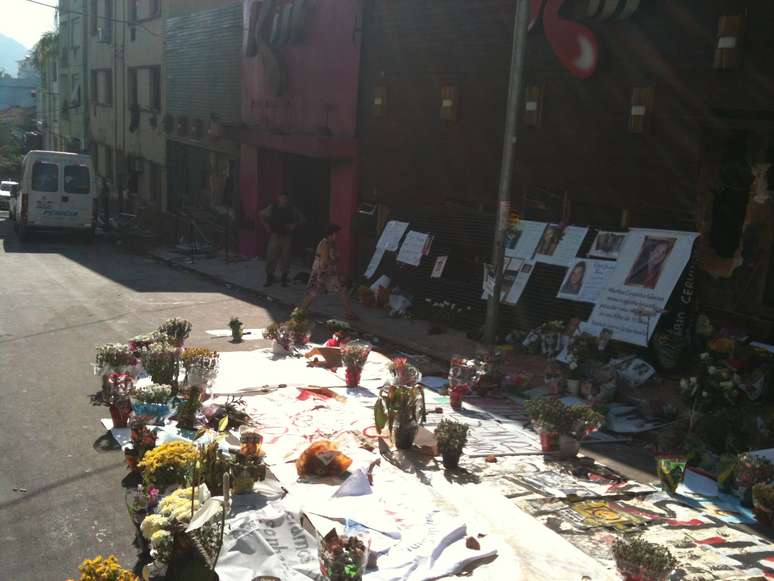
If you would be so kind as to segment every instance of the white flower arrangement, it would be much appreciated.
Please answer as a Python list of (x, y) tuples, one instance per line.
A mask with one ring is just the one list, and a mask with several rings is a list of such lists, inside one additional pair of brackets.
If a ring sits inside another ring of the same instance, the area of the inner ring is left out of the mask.
[(161, 404), (167, 403), (172, 396), (172, 390), (171, 386), (162, 384), (153, 384), (145, 386), (139, 386), (135, 387), (132, 394), (135, 399), (141, 403), (152, 404), (152, 403)]

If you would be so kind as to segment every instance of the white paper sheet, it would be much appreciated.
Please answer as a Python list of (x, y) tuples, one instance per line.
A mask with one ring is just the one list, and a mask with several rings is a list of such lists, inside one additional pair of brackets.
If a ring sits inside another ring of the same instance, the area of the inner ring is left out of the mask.
[[(266, 329), (260, 328), (254, 329), (247, 329), (243, 331), (243, 341), (250, 341), (263, 340), (263, 333)], [(233, 335), (230, 329), (219, 329), (215, 330), (207, 330), (206, 333), (214, 337), (223, 338), (229, 338)]]
[(385, 253), (385, 249), (377, 246), (367, 268), (365, 272), (365, 276), (368, 280), (374, 275)]
[(536, 260), (545, 263), (565, 266), (575, 259), (584, 239), (588, 232), (588, 228), (583, 227), (569, 226), (563, 229), (558, 225), (552, 224), (546, 228), (536, 250)]
[(442, 275), (448, 260), (448, 256), (440, 256), (437, 257), (431, 274), (431, 278), (441, 278)]
[(400, 248), (397, 258), (397, 261), (415, 266), (419, 266), (422, 257), (425, 253), (425, 250), (430, 241), (430, 237), (428, 234), (415, 231), (409, 231), (406, 236)]
[(602, 293), (607, 286), (610, 277), (615, 268), (615, 262), (584, 259), (574, 259), (569, 263), (567, 272), (556, 297), (568, 300), (583, 302), (596, 303)]
[(686, 469), (683, 482), (677, 487), (677, 494), (684, 494), (693, 496), (714, 497), (719, 497), (719, 492), (718, 485), (716, 481), (703, 475), (697, 473), (692, 470)]
[(534, 269), (534, 263), (530, 261), (526, 261), (521, 267), (505, 297), (504, 302), (508, 304), (514, 305), (518, 303)]
[(393, 221), (389, 221), (386, 225), (377, 243), (377, 248), (382, 248), (387, 251), (397, 251), (400, 245), (400, 241), (409, 225), (407, 222)]
[(627, 235), (625, 232), (599, 231), (596, 236), (589, 251), (588, 255), (594, 257), (613, 259), (617, 259), (622, 248)]
[(613, 339), (641, 346), (646, 346), (672, 293), (690, 258), (697, 233), (675, 231), (632, 229), (626, 238), (614, 271), (611, 275), (607, 287), (600, 296), (588, 321), (596, 334), (606, 327), (613, 331)]
[(508, 257), (514, 257), (528, 259), (533, 258), (538, 244), (542, 237), (547, 224), (543, 222), (538, 222), (526, 220), (522, 220), (516, 225), (515, 229), (506, 233), (505, 246), (505, 255)]

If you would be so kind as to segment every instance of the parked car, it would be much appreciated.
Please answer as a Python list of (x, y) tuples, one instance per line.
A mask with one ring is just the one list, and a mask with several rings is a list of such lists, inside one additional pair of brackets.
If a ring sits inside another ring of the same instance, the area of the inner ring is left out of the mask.
[(12, 195), (12, 211), (15, 217), (15, 227), (20, 239), (24, 242), (35, 230), (69, 230), (83, 233), (89, 240), (93, 239), (96, 219), (97, 192), (91, 156), (62, 152), (34, 150), (26, 154), (22, 162), (22, 176), (16, 196)]
[(17, 182), (11, 181), (2, 181), (0, 184), (0, 210), (6, 210), (11, 211), (11, 206), (12, 192), (18, 190), (18, 186)]

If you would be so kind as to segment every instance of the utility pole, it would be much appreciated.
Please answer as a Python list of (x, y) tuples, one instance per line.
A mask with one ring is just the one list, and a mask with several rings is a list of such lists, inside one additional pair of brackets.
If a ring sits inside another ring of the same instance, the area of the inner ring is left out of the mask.
[(502, 160), (498, 194), (497, 214), (492, 259), (495, 275), (494, 291), (488, 301), (484, 334), (484, 341), (488, 344), (493, 344), (496, 338), (503, 277), (504, 253), (504, 240), (509, 220), (512, 177), (521, 108), (524, 64), (526, 51), (529, 17), (529, 0), (516, 0), (511, 67), (506, 114)]

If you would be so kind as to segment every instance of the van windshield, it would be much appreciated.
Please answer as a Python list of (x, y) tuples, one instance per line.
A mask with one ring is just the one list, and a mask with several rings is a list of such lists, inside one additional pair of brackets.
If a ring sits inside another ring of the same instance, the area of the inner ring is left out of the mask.
[(37, 161), (33, 164), (31, 189), (35, 191), (48, 192), (56, 192), (58, 189), (59, 171), (58, 164), (40, 161)]
[(89, 194), (91, 190), (90, 185), (90, 175), (88, 167), (83, 165), (67, 165), (64, 169), (64, 189), (65, 193), (78, 194)]

